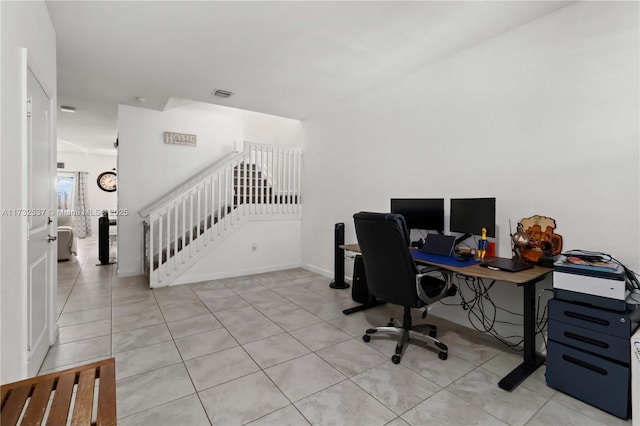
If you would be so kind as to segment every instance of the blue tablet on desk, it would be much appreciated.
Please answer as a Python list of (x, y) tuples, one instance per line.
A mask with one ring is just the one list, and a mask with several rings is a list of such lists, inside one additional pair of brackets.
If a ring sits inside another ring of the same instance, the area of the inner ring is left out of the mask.
[(462, 267), (470, 266), (478, 263), (479, 261), (474, 258), (470, 258), (469, 260), (462, 261), (458, 261), (457, 256), (444, 256), (425, 253), (419, 250), (410, 250), (411, 254), (414, 259), (419, 260), (427, 261), (437, 263), (449, 266)]

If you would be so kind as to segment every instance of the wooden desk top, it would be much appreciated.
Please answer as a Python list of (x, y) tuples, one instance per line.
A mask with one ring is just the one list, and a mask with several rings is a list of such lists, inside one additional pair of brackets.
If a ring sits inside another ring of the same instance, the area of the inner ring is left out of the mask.
[[(463, 267), (459, 267), (447, 265), (416, 259), (416, 263), (435, 266), (460, 274), (487, 279), (513, 283), (518, 284), (523, 284), (542, 277), (548, 273), (554, 269), (535, 266), (533, 268), (517, 272), (497, 271), (482, 267), (478, 264)], [(362, 253), (358, 244), (346, 244), (338, 246), (345, 250), (357, 253)], [(487, 258), (488, 260), (493, 258)]]

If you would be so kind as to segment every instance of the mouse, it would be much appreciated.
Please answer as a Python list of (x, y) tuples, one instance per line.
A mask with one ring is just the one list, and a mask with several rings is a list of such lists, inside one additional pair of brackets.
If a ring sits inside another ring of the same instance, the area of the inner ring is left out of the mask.
[(469, 258), (462, 256), (458, 256), (457, 259), (457, 261), (461, 262), (465, 262), (470, 259)]

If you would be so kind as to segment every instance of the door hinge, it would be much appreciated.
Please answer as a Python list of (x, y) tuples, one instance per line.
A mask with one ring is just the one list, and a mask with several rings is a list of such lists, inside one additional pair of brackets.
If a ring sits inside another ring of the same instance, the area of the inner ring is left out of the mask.
[(32, 99), (30, 96), (27, 100), (27, 118), (30, 118), (32, 114), (32, 103), (33, 105)]

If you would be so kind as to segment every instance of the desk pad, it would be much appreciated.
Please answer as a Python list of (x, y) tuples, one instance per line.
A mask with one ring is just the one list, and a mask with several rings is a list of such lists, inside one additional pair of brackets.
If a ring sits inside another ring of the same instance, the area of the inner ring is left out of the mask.
[(456, 256), (443, 256), (424, 253), (418, 250), (410, 250), (413, 258), (415, 259), (437, 263), (450, 266), (460, 267), (464, 267), (473, 265), (479, 263), (479, 260), (472, 258), (466, 261), (458, 261)]

